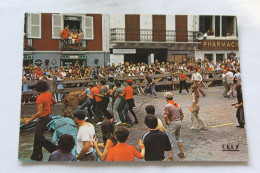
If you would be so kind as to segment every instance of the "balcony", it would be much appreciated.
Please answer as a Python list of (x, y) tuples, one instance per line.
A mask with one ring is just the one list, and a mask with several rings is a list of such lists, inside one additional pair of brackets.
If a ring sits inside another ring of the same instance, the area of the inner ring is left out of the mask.
[(187, 42), (198, 42), (194, 36), (195, 31), (182, 31), (166, 30), (162, 30), (142, 29), (131, 29), (117, 28), (113, 28), (115, 29), (111, 29), (111, 42), (143, 42), (147, 43), (160, 42), (170, 43)]
[(24, 51), (31, 51), (35, 49), (33, 45), (33, 39), (24, 38)]
[(80, 40), (64, 39), (60, 39), (59, 42), (59, 47), (60, 51), (86, 51), (87, 49), (87, 40)]

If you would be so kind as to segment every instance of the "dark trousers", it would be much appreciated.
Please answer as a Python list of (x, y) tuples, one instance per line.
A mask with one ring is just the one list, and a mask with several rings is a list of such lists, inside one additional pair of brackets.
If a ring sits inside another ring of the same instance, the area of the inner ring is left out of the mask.
[(184, 81), (180, 81), (180, 89), (179, 93), (182, 93), (182, 88), (184, 85), (184, 87), (189, 94), (189, 92), (188, 87), (185, 80)]
[(102, 101), (98, 101), (100, 102), (95, 102), (95, 113), (97, 117), (99, 122), (102, 122)]
[(128, 113), (129, 110), (133, 116), (136, 122), (137, 121), (138, 121), (137, 117), (134, 111), (133, 112), (133, 107), (131, 106), (125, 101), (124, 106), (124, 114), (126, 122), (131, 123), (129, 124), (133, 124), (133, 123)]
[(245, 124), (244, 113), (243, 106), (242, 106), (238, 108), (237, 109), (236, 116), (239, 124), (240, 126), (244, 126)]
[(104, 97), (102, 100), (102, 112), (104, 116), (108, 119), (112, 119), (113, 117), (113, 116), (107, 109), (109, 102), (109, 97)]
[(43, 146), (48, 152), (52, 153), (54, 151), (58, 149), (58, 146), (54, 144), (43, 136), (44, 132), (45, 128), (46, 130), (46, 125), (52, 120), (52, 116), (51, 114), (44, 117), (41, 117), (38, 119), (35, 131), (34, 144), (33, 149), (33, 153), (31, 157), (32, 160), (42, 160), (43, 156), (42, 149)]
[(85, 107), (87, 107), (88, 111), (89, 118), (92, 118), (93, 116), (91, 109), (92, 103), (90, 100), (87, 100), (81, 105), (80, 110), (84, 111)]

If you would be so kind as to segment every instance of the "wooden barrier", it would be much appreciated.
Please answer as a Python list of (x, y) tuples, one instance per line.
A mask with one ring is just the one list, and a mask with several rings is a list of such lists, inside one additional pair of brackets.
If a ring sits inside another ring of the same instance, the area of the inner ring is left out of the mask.
[[(96, 82), (96, 83), (100, 80), (96, 79), (67, 79), (63, 81), (58, 81), (54, 80), (52, 81), (48, 81), (49, 87), (50, 85), (50, 89), (49, 91), (53, 93), (68, 93), (74, 91), (82, 91), (86, 89), (86, 86), (84, 87), (65, 87), (66, 85), (75, 84), (83, 84), (87, 85), (87, 84), (91, 82)], [(152, 75), (155, 80), (156, 84), (156, 86), (164, 86), (166, 85), (171, 86), (172, 90), (174, 90), (178, 88), (180, 82), (178, 78), (179, 73), (167, 73), (165, 74), (160, 74)], [(222, 79), (222, 71), (209, 71), (205, 72), (199, 72), (202, 76), (203, 77), (203, 81), (209, 86), (211, 86), (214, 82), (218, 82), (221, 83)], [(132, 86), (136, 92), (138, 88), (143, 87), (141, 88), (145, 87), (145, 78), (146, 77), (138, 75), (140, 76), (135, 76), (117, 77), (113, 79), (124, 82), (125, 81), (129, 79), (133, 80), (134, 82)], [(192, 84), (191, 80), (192, 72), (187, 72), (183, 73), (187, 76), (187, 80), (186, 83), (188, 84)], [(35, 91), (29, 91), (27, 92), (22, 92), (22, 95), (28, 95), (37, 94), (37, 92)], [(23, 85), (33, 85), (37, 83), (37, 81), (32, 81), (28, 82), (23, 82)], [(63, 84), (64, 88), (65, 89), (57, 89), (57, 84)], [(213, 76), (212, 78), (208, 78), (208, 77), (211, 73)], [(107, 76), (106, 79), (108, 78)]]

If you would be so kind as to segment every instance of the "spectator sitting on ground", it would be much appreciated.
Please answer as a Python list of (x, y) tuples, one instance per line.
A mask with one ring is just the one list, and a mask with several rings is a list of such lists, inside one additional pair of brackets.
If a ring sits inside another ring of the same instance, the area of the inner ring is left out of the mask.
[(141, 151), (141, 153), (136, 150), (134, 146), (130, 145), (129, 146), (126, 142), (129, 138), (129, 132), (126, 128), (122, 127), (119, 127), (117, 131), (115, 132), (116, 138), (118, 142), (117, 145), (112, 148), (108, 150), (108, 155), (107, 153), (106, 161), (134, 161), (135, 156), (136, 157), (139, 159), (143, 159), (145, 150), (143, 144), (141, 143), (140, 142), (139, 147)]
[(59, 149), (53, 152), (49, 158), (48, 162), (49, 161), (77, 161), (77, 159), (71, 152), (75, 144), (75, 140), (74, 140), (73, 136), (66, 134), (65, 134), (61, 136), (58, 142), (58, 147)]

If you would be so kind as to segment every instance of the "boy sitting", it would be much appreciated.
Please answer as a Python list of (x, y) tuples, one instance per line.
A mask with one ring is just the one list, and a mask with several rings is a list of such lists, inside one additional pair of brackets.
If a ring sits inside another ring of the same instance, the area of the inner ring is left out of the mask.
[(109, 149), (107, 156), (106, 161), (134, 161), (134, 157), (138, 157), (136, 158), (141, 159), (144, 157), (144, 147), (141, 143), (139, 146), (141, 153), (136, 150), (134, 146), (126, 144), (126, 142), (129, 138), (129, 132), (126, 128), (122, 127), (119, 127), (117, 131), (115, 132), (116, 138), (118, 142), (117, 145)]
[(66, 134), (65, 134), (61, 136), (58, 142), (58, 146), (59, 150), (54, 151), (51, 155), (49, 159), (49, 161), (77, 161), (76, 157), (71, 153), (71, 152), (75, 144), (75, 140), (74, 140), (73, 136)]

